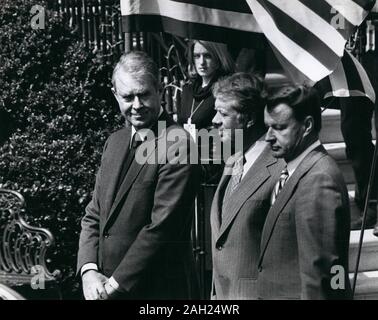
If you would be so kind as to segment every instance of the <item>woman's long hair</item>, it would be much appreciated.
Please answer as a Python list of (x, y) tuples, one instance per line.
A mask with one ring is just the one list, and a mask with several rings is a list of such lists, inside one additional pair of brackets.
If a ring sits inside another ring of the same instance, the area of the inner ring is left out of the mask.
[(193, 54), (195, 44), (198, 43), (205, 47), (211, 54), (217, 63), (217, 67), (216, 71), (218, 75), (226, 75), (235, 72), (235, 64), (227, 48), (226, 44), (207, 41), (197, 40), (193, 40), (189, 42), (188, 62), (189, 60), (188, 70), (190, 78), (195, 78), (197, 75), (197, 71), (195, 67), (194, 59)]

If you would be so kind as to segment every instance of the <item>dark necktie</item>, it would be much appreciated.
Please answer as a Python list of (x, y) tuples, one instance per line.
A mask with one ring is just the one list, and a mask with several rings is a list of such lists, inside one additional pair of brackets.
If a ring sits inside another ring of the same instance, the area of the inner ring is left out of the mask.
[(275, 185), (272, 193), (271, 200), (271, 205), (273, 205), (277, 198), (284, 185), (289, 177), (289, 175), (286, 165), (285, 167), (282, 171), (279, 179)]
[(129, 151), (123, 162), (122, 167), (117, 186), (117, 193), (121, 185), (124, 180), (128, 170), (130, 166), (134, 159), (136, 150), (140, 145), (143, 142), (140, 137), (136, 132), (133, 136), (129, 149)]

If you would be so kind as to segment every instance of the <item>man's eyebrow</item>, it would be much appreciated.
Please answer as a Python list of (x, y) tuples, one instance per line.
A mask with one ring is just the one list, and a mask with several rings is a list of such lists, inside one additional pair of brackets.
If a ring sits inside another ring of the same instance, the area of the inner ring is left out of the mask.
[(134, 90), (130, 92), (126, 92), (121, 95), (121, 96), (125, 97), (123, 96), (129, 96), (142, 95), (150, 93), (150, 90), (148, 89), (142, 89), (140, 90)]

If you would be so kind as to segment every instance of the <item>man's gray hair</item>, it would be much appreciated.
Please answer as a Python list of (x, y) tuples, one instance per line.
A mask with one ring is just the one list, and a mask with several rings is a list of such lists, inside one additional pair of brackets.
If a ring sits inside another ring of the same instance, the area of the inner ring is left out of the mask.
[(140, 51), (130, 51), (132, 52), (125, 53), (121, 56), (119, 61), (116, 65), (113, 72), (112, 79), (112, 85), (116, 91), (116, 77), (120, 71), (138, 76), (149, 76), (157, 90), (160, 88), (160, 73), (157, 64), (153, 61), (151, 57), (144, 52)]
[(260, 125), (264, 125), (265, 90), (264, 90), (263, 83), (259, 77), (245, 72), (239, 72), (232, 75), (221, 78), (214, 84), (213, 93), (215, 99), (236, 101), (236, 104), (232, 106), (238, 113), (251, 117), (254, 115)]

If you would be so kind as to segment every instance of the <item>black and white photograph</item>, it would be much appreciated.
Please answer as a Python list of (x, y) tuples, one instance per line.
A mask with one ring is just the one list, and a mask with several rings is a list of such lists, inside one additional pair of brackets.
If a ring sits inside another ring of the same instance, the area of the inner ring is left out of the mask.
[(79, 301), (90, 300), (133, 301), (132, 309), (136, 319), (230, 316), (235, 319), (248, 312), (247, 300), (255, 306), (262, 300), (378, 300), (378, 170), (376, 142), (378, 123), (378, 0), (0, 0), (0, 300)]

